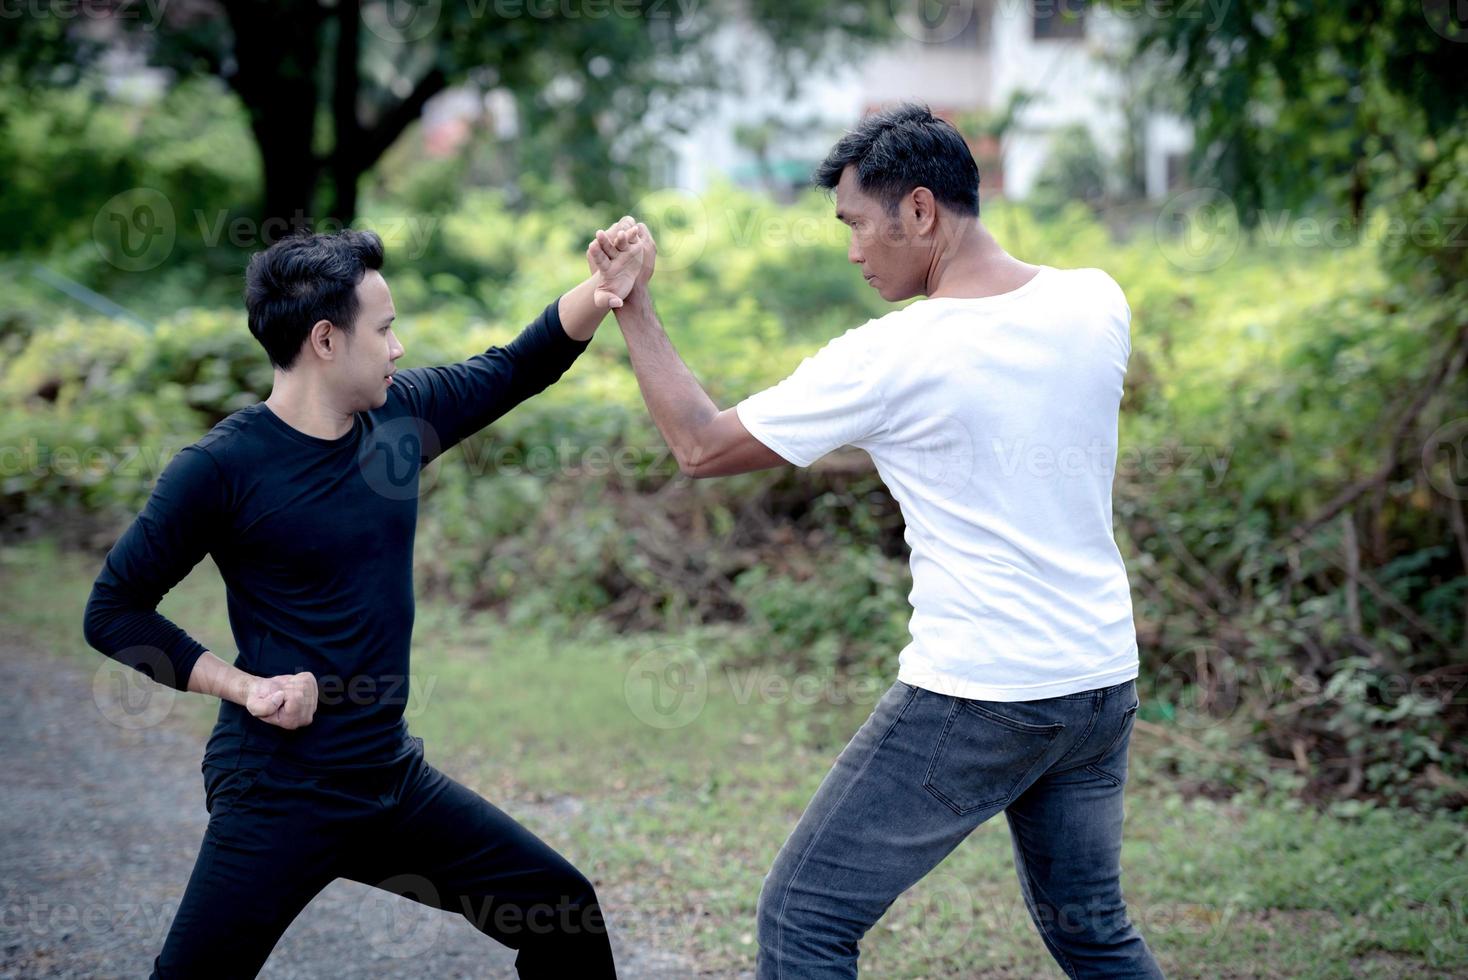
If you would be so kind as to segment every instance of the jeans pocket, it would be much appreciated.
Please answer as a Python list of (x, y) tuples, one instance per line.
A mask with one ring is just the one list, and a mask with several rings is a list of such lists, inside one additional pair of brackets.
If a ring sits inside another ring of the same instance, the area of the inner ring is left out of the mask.
[(1091, 771), (1119, 785), (1125, 782), (1127, 776), (1128, 748), (1129, 737), (1134, 725), (1136, 714), (1139, 708), (1139, 702), (1133, 704), (1124, 711), (1116, 733), (1107, 746), (1087, 767)]
[(942, 731), (934, 747), (923, 783), (925, 789), (960, 815), (1009, 803), (1036, 767), (1043, 761), (1056, 739), (1065, 729), (1064, 723), (1042, 724), (1018, 720), (1001, 712), (1003, 708), (955, 697)]
[(212, 818), (247, 794), (263, 774), (265, 767), (226, 768), (212, 765), (205, 768), (204, 777), (206, 796), (206, 809)]

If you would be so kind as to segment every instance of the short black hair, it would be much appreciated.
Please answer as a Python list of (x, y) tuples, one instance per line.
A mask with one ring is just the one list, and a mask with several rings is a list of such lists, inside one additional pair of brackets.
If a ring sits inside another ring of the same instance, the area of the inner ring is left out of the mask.
[(895, 213), (901, 199), (919, 185), (929, 189), (938, 203), (956, 212), (975, 216), (979, 215), (979, 170), (967, 143), (954, 125), (934, 116), (926, 105), (907, 103), (868, 116), (841, 138), (813, 174), (814, 184), (828, 190), (835, 188), (845, 167), (853, 165), (860, 190), (881, 200), (890, 213)]
[(273, 366), (289, 371), (314, 323), (324, 319), (351, 333), (358, 311), (356, 288), (368, 270), (380, 270), (384, 260), (384, 245), (376, 232), (347, 230), (332, 235), (303, 232), (283, 238), (264, 251), (253, 255), (247, 267), (245, 297), (249, 329), (265, 349)]

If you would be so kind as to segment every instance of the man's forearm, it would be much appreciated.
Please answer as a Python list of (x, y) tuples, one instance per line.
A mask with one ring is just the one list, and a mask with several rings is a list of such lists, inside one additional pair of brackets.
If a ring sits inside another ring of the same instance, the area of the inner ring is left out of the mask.
[(582, 341), (590, 340), (607, 313), (607, 309), (596, 306), (593, 300), (598, 277), (592, 276), (561, 296), (558, 302), (558, 312), (564, 332), (573, 340)]
[(701, 440), (703, 431), (720, 411), (677, 352), (656, 316), (650, 296), (645, 286), (639, 284), (628, 296), (623, 306), (615, 311), (618, 323), (625, 337), (633, 368), (650, 415), (680, 464), (686, 469), (699, 464), (706, 452)]
[(189, 677), (187, 689), (191, 692), (207, 694), (241, 705), (246, 703), (250, 684), (255, 677), (222, 660), (210, 652), (205, 652), (197, 660)]

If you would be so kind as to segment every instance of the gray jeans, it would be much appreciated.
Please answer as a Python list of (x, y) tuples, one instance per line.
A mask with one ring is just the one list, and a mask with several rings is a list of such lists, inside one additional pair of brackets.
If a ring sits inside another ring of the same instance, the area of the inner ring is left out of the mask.
[(832, 980), (857, 976), (858, 942), (899, 895), (921, 879), (979, 825), (1002, 810), (1007, 814), (1021, 891), (1034, 923), (1051, 954), (1069, 977), (1162, 977), (1150, 951), (1128, 917), (1120, 886), (1120, 856), (1128, 746), (1138, 701), (1134, 680), (1108, 687), (1034, 702), (990, 702), (949, 697), (900, 682), (891, 687), (837, 760), (767, 874), (758, 905), (759, 980)]

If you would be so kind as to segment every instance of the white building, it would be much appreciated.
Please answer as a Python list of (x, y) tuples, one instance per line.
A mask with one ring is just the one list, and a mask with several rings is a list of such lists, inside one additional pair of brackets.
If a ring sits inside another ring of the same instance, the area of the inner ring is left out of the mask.
[[(744, 183), (800, 183), (829, 148), (833, 138), (869, 111), (904, 100), (922, 101), (949, 120), (976, 111), (1000, 112), (1017, 92), (1031, 96), (998, 146), (975, 141), (981, 167), (981, 193), (1024, 197), (1033, 187), (1058, 132), (1077, 123), (1086, 126), (1102, 155), (1117, 161), (1128, 135), (1126, 77), (1118, 65), (1128, 45), (1130, 25), (1114, 12), (1086, 8), (1084, 0), (893, 0), (891, 7), (899, 11), (900, 40), (862, 58), (858, 65), (805, 77), (792, 96), (757, 68), (770, 62), (758, 37), (750, 30), (732, 30), (722, 40), (749, 71), (693, 132), (676, 142), (671, 183), (697, 192), (723, 176)], [(1191, 145), (1191, 131), (1180, 118), (1152, 112), (1139, 120), (1146, 194), (1151, 198), (1164, 197)], [(749, 129), (763, 126), (768, 133), (777, 119), (763, 159), (750, 148)]]

